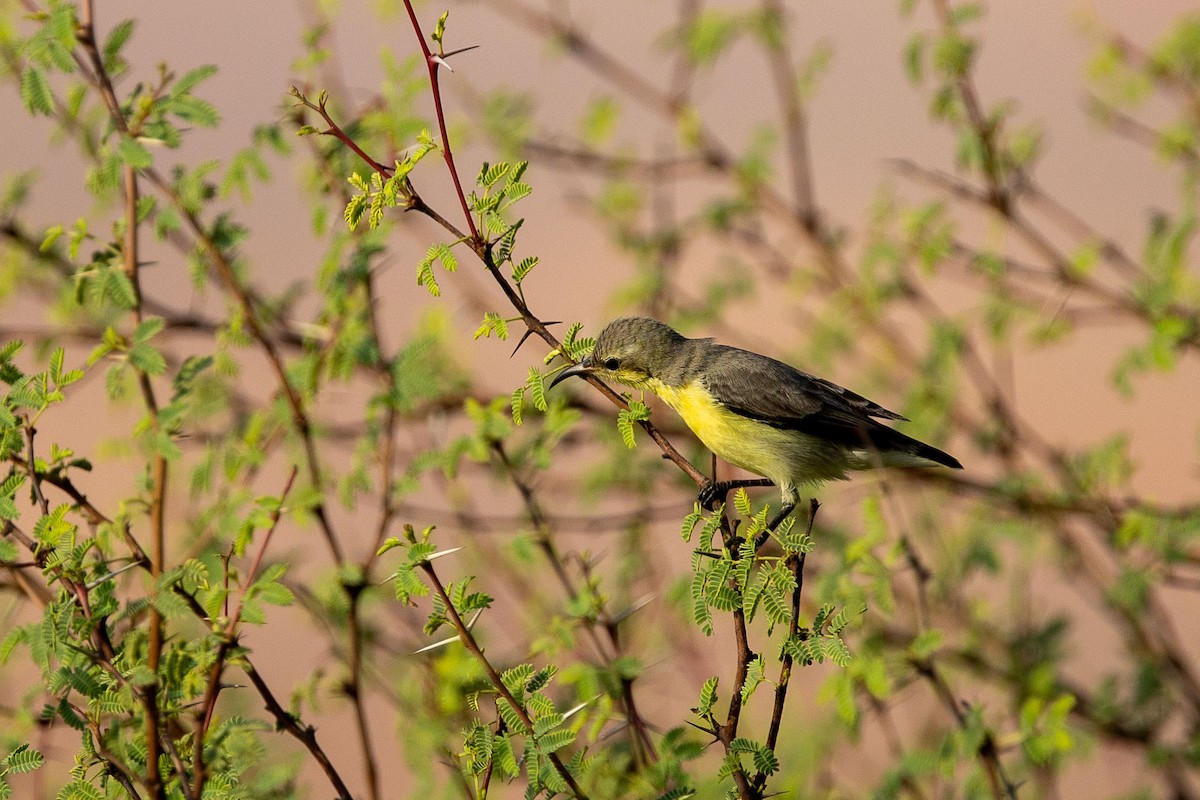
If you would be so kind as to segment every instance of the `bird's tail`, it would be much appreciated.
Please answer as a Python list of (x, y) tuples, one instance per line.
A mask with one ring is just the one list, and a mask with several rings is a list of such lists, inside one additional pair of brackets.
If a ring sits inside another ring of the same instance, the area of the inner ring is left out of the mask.
[(880, 425), (869, 432), (869, 450), (862, 455), (870, 461), (891, 467), (926, 467), (939, 465), (955, 469), (962, 469), (961, 462), (945, 452), (884, 425)]

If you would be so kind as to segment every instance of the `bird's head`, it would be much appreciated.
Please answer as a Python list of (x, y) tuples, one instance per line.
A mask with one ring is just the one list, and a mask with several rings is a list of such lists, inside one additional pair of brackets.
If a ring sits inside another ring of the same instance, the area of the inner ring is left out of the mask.
[(642, 317), (623, 317), (610, 322), (601, 332), (591, 353), (578, 363), (563, 370), (550, 384), (551, 388), (565, 378), (590, 374), (607, 381), (613, 381), (635, 388), (650, 388), (647, 384), (655, 379), (662, 380), (678, 357), (687, 339), (670, 327), (656, 320)]

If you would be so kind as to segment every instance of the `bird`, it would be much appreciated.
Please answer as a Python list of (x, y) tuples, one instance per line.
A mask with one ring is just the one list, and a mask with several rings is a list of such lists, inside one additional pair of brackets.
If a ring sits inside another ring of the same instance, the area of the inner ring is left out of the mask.
[[(905, 421), (904, 417), (848, 389), (761, 354), (718, 343), (712, 338), (687, 338), (659, 320), (643, 317), (621, 317), (610, 322), (600, 333), (591, 352), (580, 361), (563, 369), (550, 384), (551, 388), (570, 377), (589, 375), (655, 394), (675, 411), (709, 451), (724, 461), (765, 478), (779, 488), (783, 505), (771, 524), (772, 529), (798, 505), (801, 487), (816, 487), (828, 481), (848, 479), (847, 472), (882, 467), (945, 467), (962, 470), (961, 462), (949, 454), (883, 424), (878, 420)], [(700, 491), (700, 503), (710, 508), (735, 487), (764, 485), (765, 481), (710, 481)]]

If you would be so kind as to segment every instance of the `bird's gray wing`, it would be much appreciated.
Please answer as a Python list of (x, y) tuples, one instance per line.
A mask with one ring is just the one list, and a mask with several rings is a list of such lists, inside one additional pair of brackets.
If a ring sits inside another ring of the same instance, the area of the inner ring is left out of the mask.
[(796, 370), (800, 374), (820, 384), (829, 391), (839, 396), (851, 406), (862, 411), (869, 417), (893, 420), (908, 421), (906, 417), (887, 409), (876, 403), (858, 394), (831, 382)]
[(780, 428), (796, 429), (821, 435), (819, 430), (811, 431), (806, 429), (830, 428), (828, 439), (845, 440), (852, 432), (855, 445), (862, 442), (862, 431), (874, 429), (878, 424), (872, 418), (903, 420), (902, 416), (834, 383), (805, 373), (779, 361), (747, 351), (725, 346), (715, 346), (702, 371), (705, 385), (716, 400), (735, 412)]
[(778, 428), (794, 430), (854, 449), (869, 448), (881, 453), (902, 452), (954, 468), (961, 468), (961, 464), (950, 455), (880, 423), (875, 417), (895, 420), (904, 418), (855, 393), (830, 382), (805, 373), (776, 360), (736, 348), (715, 345), (701, 370), (704, 384), (716, 400), (734, 412)]

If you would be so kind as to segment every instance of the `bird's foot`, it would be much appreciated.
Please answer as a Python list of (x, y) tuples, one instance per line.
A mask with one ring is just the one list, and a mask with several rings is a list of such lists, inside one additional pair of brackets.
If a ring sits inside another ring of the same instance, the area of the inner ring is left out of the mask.
[(749, 480), (733, 480), (716, 482), (709, 480), (700, 490), (697, 498), (702, 507), (713, 512), (720, 504), (725, 502), (729, 492), (735, 489), (744, 488), (772, 486), (773, 482), (767, 479), (751, 479)]
[(716, 482), (710, 480), (702, 486), (698, 494), (697, 499), (701, 506), (708, 511), (715, 511), (718, 506), (724, 502), (730, 489), (729, 482)]

